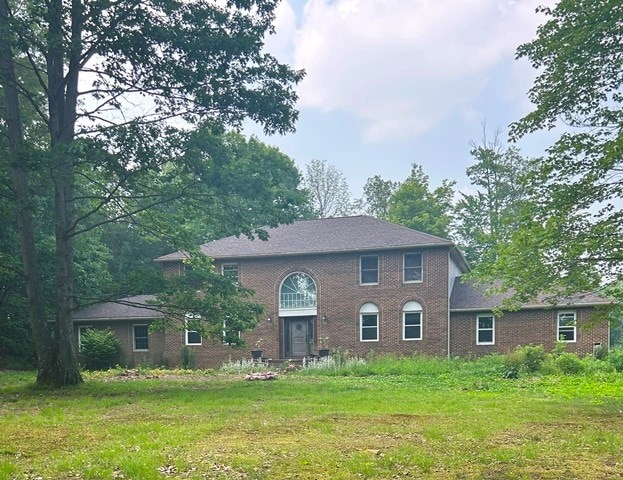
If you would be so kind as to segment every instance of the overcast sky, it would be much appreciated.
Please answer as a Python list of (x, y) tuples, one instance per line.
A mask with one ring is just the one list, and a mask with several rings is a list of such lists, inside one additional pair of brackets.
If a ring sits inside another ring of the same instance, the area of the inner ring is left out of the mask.
[[(534, 38), (537, 27), (545, 18), (534, 9), (547, 0), (282, 0), (277, 12), (276, 34), (268, 39), (268, 49), (282, 61), (306, 70), (307, 75), (298, 88), (300, 117), (295, 134), (262, 138), (292, 157), (302, 171), (312, 159), (326, 160), (344, 173), (355, 197), (361, 196), (363, 185), (368, 177), (378, 174), (387, 179), (405, 180), (414, 161), (421, 164), (435, 187), (445, 178), (457, 180), (457, 188), (465, 189), (468, 183), (464, 171), (470, 163), (469, 143), (481, 139), (483, 121), (490, 133), (500, 127), (506, 135), (508, 125), (530, 111), (531, 106), (526, 94), (536, 75), (527, 62), (514, 60), (517, 46)], [(551, 140), (548, 134), (536, 134), (521, 141), (519, 146), (526, 155), (538, 155)], [(247, 133), (260, 134), (260, 129), (249, 126)]]

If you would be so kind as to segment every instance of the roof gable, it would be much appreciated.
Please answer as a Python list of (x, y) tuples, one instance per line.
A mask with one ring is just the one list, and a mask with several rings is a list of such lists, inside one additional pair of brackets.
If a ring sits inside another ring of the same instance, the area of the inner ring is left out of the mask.
[[(329, 253), (407, 248), (436, 247), (441, 246), (454, 247), (454, 243), (449, 240), (394, 224), (368, 216), (345, 217), (295, 221), (294, 223), (266, 229), (269, 236), (268, 241), (232, 236), (210, 242), (201, 246), (202, 253), (214, 258), (227, 258), (273, 256), (321, 253)], [(156, 259), (159, 261), (176, 261), (184, 258), (184, 252), (176, 252)]]

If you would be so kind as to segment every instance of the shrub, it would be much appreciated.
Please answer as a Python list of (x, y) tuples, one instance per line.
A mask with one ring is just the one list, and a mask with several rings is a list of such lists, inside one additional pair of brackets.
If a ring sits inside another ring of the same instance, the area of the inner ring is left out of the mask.
[(616, 371), (623, 372), (623, 348), (619, 347), (610, 351), (608, 355), (608, 361), (612, 364)]
[(517, 347), (514, 351), (506, 355), (504, 361), (504, 367), (503, 374), (504, 378), (517, 378), (521, 372), (533, 373), (539, 371), (547, 356), (542, 345), (535, 346), (529, 345), (527, 346)]
[(195, 369), (195, 361), (194, 352), (185, 345), (181, 350), (181, 364), (182, 368), (187, 369)]
[(556, 366), (561, 373), (569, 375), (573, 375), (581, 373), (584, 369), (584, 366), (581, 360), (575, 354), (569, 353), (561, 353), (554, 361)]
[(113, 367), (117, 362), (121, 346), (114, 332), (108, 329), (88, 329), (81, 338), (81, 354), (85, 361), (86, 368), (90, 370), (101, 370)]

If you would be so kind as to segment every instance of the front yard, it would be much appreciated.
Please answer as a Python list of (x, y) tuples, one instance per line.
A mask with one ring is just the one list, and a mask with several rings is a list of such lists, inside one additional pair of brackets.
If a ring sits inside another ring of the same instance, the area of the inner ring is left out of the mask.
[(85, 384), (75, 388), (44, 390), (33, 387), (34, 374), (0, 372), (0, 478), (152, 479), (177, 478), (267, 479), (450, 478), (602, 479), (623, 477), (623, 373), (596, 372), (575, 376), (551, 375), (525, 375), (517, 379), (502, 379), (496, 361), (461, 362), (412, 360), (389, 361), (375, 373), (360, 367), (326, 376), (312, 371), (281, 374), (276, 381), (244, 381), (244, 375), (223, 373), (150, 371), (127, 377), (118, 372), (86, 374)]

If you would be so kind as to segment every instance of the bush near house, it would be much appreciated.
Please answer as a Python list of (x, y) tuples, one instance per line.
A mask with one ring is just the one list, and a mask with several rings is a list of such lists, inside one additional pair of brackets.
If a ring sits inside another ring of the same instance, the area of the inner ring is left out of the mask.
[(119, 355), (121, 348), (120, 342), (114, 333), (109, 329), (89, 329), (81, 336), (81, 354), (85, 362), (85, 367), (90, 370), (102, 370), (112, 368), (119, 360)]

